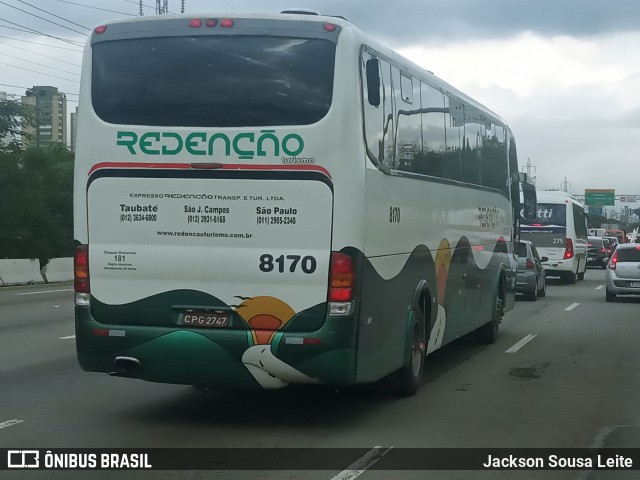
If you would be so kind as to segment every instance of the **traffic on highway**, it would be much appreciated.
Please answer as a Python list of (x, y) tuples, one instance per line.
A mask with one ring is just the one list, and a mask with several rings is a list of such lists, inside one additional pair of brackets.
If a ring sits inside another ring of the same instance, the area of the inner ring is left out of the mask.
[[(0, 289), (0, 330), (4, 345), (0, 353), (0, 379), (2, 386), (0, 445), (6, 448), (198, 448), (207, 447), (244, 448), (273, 447), (346, 448), (350, 447), (425, 448), (535, 447), (546, 448), (633, 448), (640, 440), (638, 353), (638, 297), (619, 297), (615, 304), (605, 302), (606, 278), (602, 270), (589, 268), (583, 281), (572, 286), (549, 277), (546, 297), (535, 303), (519, 298), (513, 311), (504, 317), (496, 343), (481, 346), (469, 335), (428, 356), (420, 390), (415, 396), (400, 401), (382, 386), (337, 388), (310, 386), (252, 393), (161, 384), (86, 373), (78, 367), (74, 340), (73, 293), (71, 284), (17, 286)], [(571, 471), (519, 472), (520, 478), (635, 478)], [(290, 472), (270, 471), (219, 472), (218, 478), (292, 478)], [(117, 472), (129, 478), (206, 478), (201, 471), (182, 471), (179, 476), (158, 472)], [(441, 472), (437, 478), (515, 478), (512, 472)], [(333, 479), (349, 466), (304, 472), (304, 478)], [(31, 472), (30, 478), (72, 478), (69, 471)], [(391, 478), (425, 478), (426, 472), (400, 471)], [(390, 478), (388, 470), (365, 472), (363, 479)], [(23, 478), (12, 473), (6, 478)]]

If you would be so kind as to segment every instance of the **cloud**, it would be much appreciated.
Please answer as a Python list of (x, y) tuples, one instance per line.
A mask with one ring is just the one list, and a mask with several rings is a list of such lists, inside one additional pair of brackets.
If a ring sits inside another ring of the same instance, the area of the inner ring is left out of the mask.
[[(407, 46), (400, 49), (400, 53), (477, 99), (503, 117), (511, 126), (517, 139), (521, 165), (529, 156), (537, 167), (538, 182), (541, 187), (558, 187), (565, 175), (572, 184), (574, 193), (581, 193), (584, 188), (619, 188), (631, 193), (639, 188), (629, 169), (638, 163), (634, 142), (640, 135), (640, 53), (626, 46), (640, 43), (640, 33), (635, 32), (580, 39), (566, 36), (546, 37), (530, 32), (524, 32), (504, 41), (496, 39), (442, 42)], [(620, 167), (629, 173), (620, 175)]]

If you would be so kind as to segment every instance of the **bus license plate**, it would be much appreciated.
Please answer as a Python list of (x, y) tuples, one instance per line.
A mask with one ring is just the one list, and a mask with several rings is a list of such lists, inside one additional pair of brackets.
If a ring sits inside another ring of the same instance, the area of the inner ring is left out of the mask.
[(635, 288), (640, 288), (640, 282), (630, 282), (630, 287)]
[(183, 315), (183, 324), (192, 327), (215, 328), (223, 328), (228, 326), (230, 317), (230, 313), (226, 312), (192, 311), (186, 311)]

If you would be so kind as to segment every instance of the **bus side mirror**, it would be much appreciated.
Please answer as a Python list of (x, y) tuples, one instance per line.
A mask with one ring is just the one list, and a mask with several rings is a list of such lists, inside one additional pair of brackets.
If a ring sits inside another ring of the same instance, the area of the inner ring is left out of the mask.
[(367, 89), (368, 101), (370, 105), (377, 107), (380, 105), (380, 78), (379, 63), (377, 59), (370, 59), (366, 61), (366, 75)]

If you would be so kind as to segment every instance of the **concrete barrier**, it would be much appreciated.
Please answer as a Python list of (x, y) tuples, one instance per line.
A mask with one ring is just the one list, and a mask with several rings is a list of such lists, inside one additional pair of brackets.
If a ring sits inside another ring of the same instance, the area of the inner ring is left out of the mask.
[(44, 282), (44, 280), (41, 274), (38, 260), (22, 259), (0, 259), (0, 280), (3, 285), (25, 284), (29, 283)]
[(73, 280), (73, 257), (61, 258), (51, 259), (41, 270), (42, 278), (47, 282), (60, 282)]

